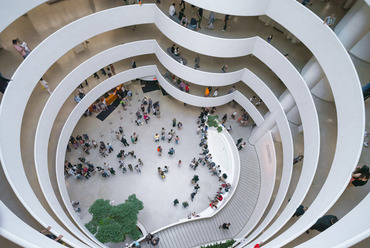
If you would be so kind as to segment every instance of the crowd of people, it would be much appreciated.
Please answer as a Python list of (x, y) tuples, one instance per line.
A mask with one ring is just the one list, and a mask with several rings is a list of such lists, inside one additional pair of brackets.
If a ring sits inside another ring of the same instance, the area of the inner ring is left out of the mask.
[[(208, 116), (212, 109), (213, 108), (202, 108), (200, 115), (198, 116), (197, 125), (197, 133), (200, 137), (200, 141), (199, 146), (201, 151), (198, 158), (194, 157), (191, 161), (189, 165), (190, 169), (195, 171), (200, 166), (208, 169), (211, 175), (218, 177), (219, 185), (218, 189), (212, 197), (208, 197), (210, 202), (209, 205), (212, 208), (217, 209), (218, 204), (224, 199), (223, 195), (231, 189), (231, 184), (227, 182), (228, 174), (222, 171), (221, 166), (216, 164), (212, 159), (212, 155), (209, 151), (208, 142), (208, 129), (207, 120)], [(190, 200), (193, 202), (196, 196), (200, 189), (200, 176), (195, 173), (190, 182), (195, 186), (190, 194)], [(182, 206), (186, 209), (189, 205), (189, 201), (183, 201)], [(181, 202), (177, 198), (173, 201), (174, 207)], [(158, 169), (158, 173), (162, 173), (164, 174), (160, 167)], [(181, 159), (178, 163), (179, 166), (181, 166), (182, 162)]]

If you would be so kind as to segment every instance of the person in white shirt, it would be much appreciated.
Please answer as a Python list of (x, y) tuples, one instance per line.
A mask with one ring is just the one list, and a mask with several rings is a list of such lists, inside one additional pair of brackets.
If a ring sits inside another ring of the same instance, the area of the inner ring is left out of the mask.
[(40, 83), (43, 89), (45, 89), (49, 92), (50, 96), (52, 93), (49, 88), (47, 83), (42, 77), (40, 80)]
[(169, 10), (169, 15), (171, 16), (176, 15), (175, 4), (174, 2), (170, 7)]
[(218, 92), (219, 88), (216, 88), (216, 89), (213, 94), (213, 97), (217, 97), (218, 96)]

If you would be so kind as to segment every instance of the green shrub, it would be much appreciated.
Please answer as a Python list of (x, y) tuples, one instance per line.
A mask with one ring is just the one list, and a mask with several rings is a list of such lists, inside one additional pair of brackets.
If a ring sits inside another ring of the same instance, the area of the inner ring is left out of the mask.
[(223, 243), (217, 243), (210, 245), (204, 246), (199, 247), (201, 248), (227, 248), (232, 247), (232, 246), (236, 241), (232, 239), (230, 240), (229, 240)]
[(214, 116), (209, 115), (208, 118), (207, 123), (209, 127), (216, 127), (217, 129), (218, 125), (218, 121), (217, 123), (218, 115), (214, 115)]
[(129, 196), (125, 203), (114, 206), (110, 205), (110, 200), (97, 199), (90, 207), (88, 211), (93, 217), (91, 221), (85, 224), (85, 226), (100, 242), (105, 243), (110, 242), (114, 243), (123, 242), (126, 238), (127, 235), (136, 241), (141, 235), (136, 225), (137, 224), (139, 211), (143, 209), (143, 203), (137, 199), (135, 194)]
[(220, 125), (217, 129), (218, 132), (222, 132), (223, 129)]

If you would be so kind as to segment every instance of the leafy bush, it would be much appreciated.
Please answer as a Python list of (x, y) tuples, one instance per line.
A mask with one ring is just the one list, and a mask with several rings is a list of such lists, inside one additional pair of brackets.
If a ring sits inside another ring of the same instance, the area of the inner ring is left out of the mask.
[(209, 115), (208, 118), (207, 122), (208, 126), (212, 127), (216, 127), (217, 129), (218, 125), (218, 121), (217, 123), (218, 115), (214, 115), (214, 116)]
[(217, 129), (218, 132), (222, 132), (223, 129), (220, 125)]
[(232, 246), (236, 241), (232, 239), (230, 240), (229, 240), (224, 243), (217, 243), (210, 245), (204, 246), (199, 247), (201, 248), (227, 248), (232, 247)]
[(105, 243), (110, 242), (114, 243), (123, 242), (126, 238), (127, 235), (136, 241), (141, 235), (141, 234), (136, 225), (137, 223), (139, 211), (143, 209), (143, 203), (137, 199), (135, 194), (129, 196), (125, 203), (114, 206), (110, 205), (110, 200), (97, 199), (90, 207), (88, 211), (93, 217), (91, 221), (85, 224), (85, 226), (100, 242)]

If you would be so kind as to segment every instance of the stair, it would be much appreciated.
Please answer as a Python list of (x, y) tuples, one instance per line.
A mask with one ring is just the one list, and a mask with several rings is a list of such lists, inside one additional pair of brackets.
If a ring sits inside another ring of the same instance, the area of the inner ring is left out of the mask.
[[(230, 239), (236, 236), (247, 223), (253, 211), (258, 198), (260, 187), (260, 172), (258, 158), (254, 146), (247, 144), (247, 146), (239, 152), (240, 158), (240, 166), (241, 166), (239, 182), (235, 192), (228, 204), (213, 217), (206, 219), (194, 220), (171, 227), (154, 234), (160, 238), (157, 248), (183, 248), (196, 247), (210, 243)], [(230, 230), (221, 230), (217, 227), (225, 222), (231, 222)], [(153, 247), (142, 240), (141, 245), (144, 248)]]

